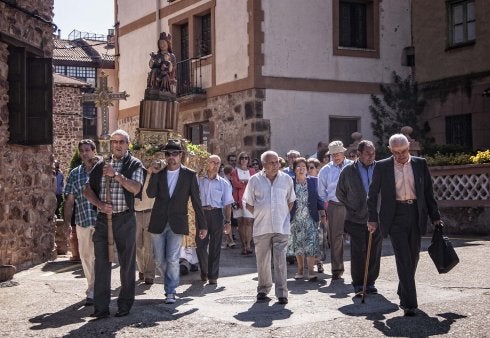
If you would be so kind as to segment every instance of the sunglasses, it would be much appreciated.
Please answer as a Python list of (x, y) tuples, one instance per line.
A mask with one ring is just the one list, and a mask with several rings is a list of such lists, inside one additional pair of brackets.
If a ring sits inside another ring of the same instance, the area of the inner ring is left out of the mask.
[(174, 151), (170, 152), (166, 151), (165, 153), (165, 157), (171, 157), (169, 156), (175, 157), (179, 156), (180, 152), (181, 151)]
[(309, 165), (308, 170), (316, 169), (314, 166), (310, 166)]
[(244, 159), (248, 160), (250, 158), (248, 157), (240, 157), (240, 160), (244, 160)]
[(259, 163), (252, 163), (253, 166), (259, 166)]

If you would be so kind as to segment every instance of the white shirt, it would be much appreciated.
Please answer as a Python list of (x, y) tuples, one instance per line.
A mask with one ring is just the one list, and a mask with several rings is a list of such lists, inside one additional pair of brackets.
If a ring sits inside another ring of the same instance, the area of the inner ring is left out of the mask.
[(237, 171), (238, 179), (241, 180), (249, 180), (250, 178), (250, 173), (249, 169), (244, 170), (237, 167), (236, 169)]
[(180, 170), (180, 168), (177, 168), (179, 169), (173, 171), (167, 170), (167, 180), (169, 192), (169, 196), (172, 197), (174, 191), (176, 186)]
[(253, 236), (257, 236), (271, 233), (290, 234), (290, 213), (288, 204), (294, 202), (296, 198), (293, 182), (290, 176), (280, 170), (272, 183), (268, 178), (263, 170), (251, 177), (248, 183), (243, 196), (242, 201), (254, 207), (254, 215)]

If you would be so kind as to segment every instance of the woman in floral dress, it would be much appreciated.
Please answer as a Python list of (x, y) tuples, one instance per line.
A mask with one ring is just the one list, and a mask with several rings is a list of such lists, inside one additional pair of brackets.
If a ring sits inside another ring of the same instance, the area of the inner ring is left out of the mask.
[(318, 279), (314, 271), (315, 259), (319, 252), (318, 221), (326, 222), (325, 213), (323, 203), (318, 195), (317, 184), (317, 178), (307, 176), (307, 162), (305, 158), (301, 157), (294, 160), (293, 167), (296, 177), (294, 181), (296, 197), (291, 213), (291, 231), (289, 247), (290, 254), (296, 256), (298, 271), (295, 276), (295, 279), (304, 279), (304, 258), (306, 255), (308, 274), (308, 279), (311, 281)]

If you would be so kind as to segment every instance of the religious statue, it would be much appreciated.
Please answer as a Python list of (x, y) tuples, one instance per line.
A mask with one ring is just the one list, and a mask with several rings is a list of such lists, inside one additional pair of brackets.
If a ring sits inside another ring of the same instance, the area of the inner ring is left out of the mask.
[(166, 94), (168, 93), (174, 95), (176, 94), (176, 80), (175, 76), (176, 58), (172, 51), (171, 35), (164, 32), (160, 34), (158, 42), (158, 51), (150, 54), (149, 66), (151, 70), (148, 74), (147, 85), (147, 91), (155, 92), (156, 91)]

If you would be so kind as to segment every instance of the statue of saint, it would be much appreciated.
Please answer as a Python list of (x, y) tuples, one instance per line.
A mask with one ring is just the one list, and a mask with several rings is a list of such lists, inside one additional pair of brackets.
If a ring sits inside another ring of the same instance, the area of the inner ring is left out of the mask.
[(160, 34), (158, 42), (158, 52), (150, 54), (149, 68), (151, 69), (148, 75), (147, 84), (147, 88), (154, 89), (164, 92), (168, 92), (175, 95), (176, 93), (176, 81), (175, 76), (176, 58), (172, 51), (171, 39), (171, 35), (164, 32)]

